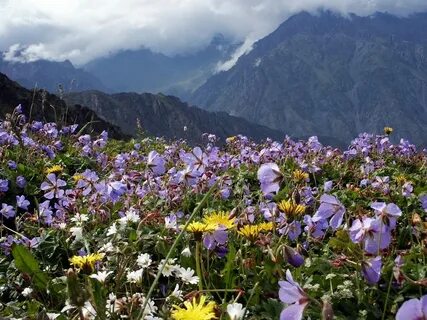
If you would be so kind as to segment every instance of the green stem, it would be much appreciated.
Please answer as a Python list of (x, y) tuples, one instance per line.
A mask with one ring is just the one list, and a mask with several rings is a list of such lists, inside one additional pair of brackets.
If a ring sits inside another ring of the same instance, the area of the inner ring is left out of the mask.
[(257, 282), (254, 286), (247, 302), (244, 314), (243, 313), (242, 319), (244, 319), (249, 307), (250, 301), (251, 303), (252, 298), (254, 295), (259, 284), (259, 282)]
[(390, 279), (388, 285), (387, 291), (386, 298), (383, 309), (382, 320), (384, 320), (386, 315), (387, 306), (390, 292), (393, 276), (393, 269), (390, 276)]
[(202, 282), (203, 280), (201, 269), (200, 260), (200, 246), (201, 244), (199, 240), (197, 240), (196, 243), (195, 255), (196, 265), (196, 271), (198, 278), (199, 276), (198, 288), (199, 286), (199, 291), (201, 291), (203, 290), (203, 286)]
[(209, 190), (198, 205), (190, 216), (186, 223), (182, 228), (180, 232), (171, 247), (165, 258), (165, 262), (161, 265), (153, 282), (147, 294), (145, 301), (137, 318), (138, 319), (142, 320), (145, 309), (152, 294), (159, 280), (167, 262), (169, 260), (182, 237), (186, 229), (193, 219), (196, 214), (202, 209), (208, 200), (208, 199), (212, 194), (218, 183), (217, 181)]

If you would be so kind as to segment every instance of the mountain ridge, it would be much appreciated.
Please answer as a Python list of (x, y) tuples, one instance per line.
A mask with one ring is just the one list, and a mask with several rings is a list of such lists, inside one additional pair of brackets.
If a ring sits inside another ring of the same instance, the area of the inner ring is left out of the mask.
[(137, 133), (138, 120), (144, 131), (153, 136), (162, 136), (169, 139), (182, 138), (194, 144), (203, 142), (202, 135), (206, 133), (211, 133), (216, 135), (224, 142), (227, 137), (240, 134), (259, 140), (269, 137), (280, 141), (285, 137), (282, 132), (249, 122), (243, 119), (230, 116), (224, 112), (210, 112), (184, 103), (178, 97), (159, 94), (144, 93), (140, 94), (136, 92), (108, 94), (94, 90), (67, 94), (64, 98), (66, 102), (72, 105), (79, 104), (87, 106), (104, 119), (120, 127), (126, 134), (133, 135)]
[(189, 101), (211, 111), (223, 111), (272, 128), (280, 128), (290, 135), (330, 135), (348, 141), (362, 131), (381, 132), (384, 126), (393, 126), (396, 130), (396, 136), (408, 138), (418, 144), (427, 145), (427, 99), (427, 37), (421, 30), (427, 30), (427, 13), (417, 14), (407, 18), (399, 18), (386, 14), (379, 14), (369, 17), (359, 17), (355, 15), (345, 18), (330, 12), (323, 12), (317, 16), (304, 12), (290, 18), (279, 26), (274, 32), (254, 44), (252, 51), (242, 56), (231, 69), (213, 76), (193, 94)]

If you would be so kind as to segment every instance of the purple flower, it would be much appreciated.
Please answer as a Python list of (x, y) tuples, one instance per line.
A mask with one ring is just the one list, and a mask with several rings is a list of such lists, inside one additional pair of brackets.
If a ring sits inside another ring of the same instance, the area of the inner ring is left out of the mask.
[(59, 199), (63, 197), (64, 195), (64, 190), (60, 189), (62, 187), (66, 186), (66, 182), (56, 177), (57, 176), (53, 173), (47, 175), (48, 182), (44, 181), (41, 185), (41, 190), (46, 191), (48, 192), (43, 195), (47, 199), (51, 199), (55, 198)]
[(0, 179), (0, 192), (7, 192), (9, 188), (8, 186), (9, 182), (7, 179)]
[(298, 320), (302, 319), (303, 314), (304, 310), (308, 304), (309, 300), (307, 296), (303, 290), (293, 279), (290, 271), (288, 269), (286, 272), (286, 281), (279, 281), (279, 285), (280, 287), (279, 292), (279, 296), (280, 300), (289, 305), (284, 308), (280, 315), (280, 320)]
[(406, 301), (402, 304), (398, 311), (396, 315), (396, 320), (422, 320), (427, 319), (427, 294), (418, 299), (414, 298)]
[(16, 179), (16, 183), (19, 188), (25, 188), (25, 187), (27, 183), (25, 177), (21, 176), (18, 176)]
[(51, 209), (49, 200), (47, 200), (39, 204), (39, 217), (40, 215), (43, 219), (44, 223), (47, 223), (45, 224), (49, 225), (52, 223), (53, 219), (53, 212)]
[(375, 210), (376, 216), (380, 218), (383, 223), (388, 226), (392, 229), (394, 229), (396, 225), (396, 221), (398, 217), (402, 215), (402, 213), (399, 207), (393, 203), (385, 204), (387, 203), (381, 202), (375, 202), (371, 203), (370, 207)]
[(377, 254), (379, 250), (386, 249), (389, 245), (391, 241), (391, 235), (388, 227), (379, 220), (366, 217), (363, 217), (362, 221), (359, 219), (354, 220), (352, 225), (349, 231), (350, 239), (355, 243), (362, 243), (363, 241), (365, 251), (371, 254)]
[(83, 189), (83, 190), (82, 194), (85, 196), (89, 194), (91, 192), (94, 185), (99, 179), (98, 175), (93, 171), (87, 169), (82, 173), (83, 179), (78, 180), (76, 187), (79, 188)]
[(148, 155), (147, 164), (148, 168), (157, 176), (164, 174), (166, 170), (165, 169), (165, 160), (160, 156), (158, 152), (154, 151), (151, 151)]
[(15, 211), (13, 207), (7, 204), (3, 203), (2, 204), (2, 208), (0, 210), (0, 214), (6, 218), (13, 218), (15, 215)]
[(180, 157), (184, 163), (185, 163), (193, 169), (197, 170), (198, 171), (204, 172), (206, 167), (208, 166), (209, 161), (208, 156), (204, 153), (200, 147), (196, 147), (191, 151), (193, 152), (189, 153), (181, 152)]
[(35, 237), (31, 239), (25, 237), (22, 239), (22, 243), (26, 246), (31, 249), (32, 248), (36, 248), (40, 243), (40, 237)]
[(291, 241), (293, 241), (298, 238), (298, 236), (302, 233), (301, 224), (299, 221), (293, 220), (291, 223), (287, 225), (286, 230), (288, 237)]
[(413, 184), (412, 186), (411, 182), (406, 182), (402, 187), (402, 195), (405, 197), (410, 197), (413, 191)]
[(127, 186), (123, 183), (119, 181), (112, 181), (114, 182), (109, 182), (107, 186), (107, 192), (113, 202), (116, 202), (127, 190)]
[(267, 164), (262, 164), (258, 170), (257, 175), (259, 182), (260, 180), (261, 188), (262, 192), (266, 195), (273, 193), (277, 193), (280, 188), (280, 184), (283, 180), (283, 176), (277, 164), (273, 163), (265, 163)]
[(15, 161), (9, 160), (8, 162), (8, 166), (11, 170), (15, 170), (17, 167), (17, 165)]
[(335, 230), (342, 224), (343, 217), (346, 211), (345, 207), (333, 196), (327, 194), (323, 194), (320, 199), (321, 204), (312, 219), (314, 223), (321, 220), (325, 220), (332, 217), (329, 222), (330, 226)]
[(317, 222), (313, 222), (312, 217), (308, 215), (304, 215), (304, 222), (307, 226), (303, 229), (314, 238), (321, 238), (324, 234), (324, 230), (328, 228), (328, 224), (326, 220), (320, 220)]
[(25, 210), (28, 210), (28, 205), (30, 205), (30, 202), (27, 200), (26, 199), (24, 195), (20, 195), (22, 196), (16, 196), (16, 200), (17, 206), (18, 207)]
[(419, 197), (419, 198), (421, 205), (425, 212), (426, 211), (427, 213), (427, 194), (424, 194)]
[(326, 181), (324, 184), (324, 192), (330, 192), (332, 188), (333, 184), (333, 181)]
[(389, 181), (389, 177), (387, 176), (384, 177), (376, 176), (374, 181), (371, 183), (372, 187), (384, 193), (384, 194), (388, 194), (390, 190)]
[(221, 246), (226, 244), (228, 237), (227, 231), (222, 228), (218, 228), (220, 229), (214, 231), (213, 233), (209, 233), (204, 236), (203, 243), (205, 247), (209, 250), (214, 250), (217, 246)]
[(304, 257), (296, 250), (286, 245), (285, 244), (284, 251), (284, 256), (287, 262), (293, 266), (294, 267), (298, 267), (304, 264)]
[(379, 256), (366, 261), (362, 261), (362, 272), (363, 276), (368, 283), (370, 284), (374, 284), (378, 282), (380, 278), (382, 265), (381, 256)]

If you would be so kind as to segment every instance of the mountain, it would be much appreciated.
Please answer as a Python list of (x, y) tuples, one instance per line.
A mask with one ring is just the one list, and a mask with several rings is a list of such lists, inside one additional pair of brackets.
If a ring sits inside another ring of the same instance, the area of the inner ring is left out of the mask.
[(404, 137), (417, 144), (427, 145), (427, 13), (415, 14), (405, 18), (400, 18), (387, 14), (379, 13), (366, 17), (351, 15), (345, 17), (329, 12), (321, 12), (316, 15), (303, 12), (288, 19), (271, 34), (255, 43), (252, 50), (248, 54), (241, 56), (233, 68), (215, 75), (193, 93), (189, 101), (211, 111), (221, 111), (298, 136), (317, 135), (331, 137), (347, 142), (362, 131), (381, 133), (384, 126), (392, 126), (395, 130), (394, 137)]
[[(28, 89), (32, 89), (36, 87), (40, 89), (44, 89), (50, 92), (62, 94), (62, 92), (79, 91), (94, 89), (108, 91), (101, 81), (91, 74), (79, 68), (75, 68), (71, 62), (67, 60), (62, 62), (58, 62), (45, 60), (39, 60), (32, 62), (24, 62), (6, 61), (0, 51), (0, 72), (6, 75), (11, 79), (17, 82)], [(62, 85), (62, 89), (58, 88)]]
[(116, 53), (109, 56), (93, 60), (84, 66), (84, 69), (96, 76), (107, 86), (115, 92), (161, 92), (167, 94), (172, 94), (183, 98), (187, 97), (209, 77), (214, 73), (217, 65), (220, 61), (228, 60), (238, 45), (229, 42), (221, 35), (217, 35), (206, 48), (198, 52), (192, 54), (169, 56), (146, 49), (134, 50), (135, 51), (127, 50)]
[(128, 138), (128, 136), (123, 134), (119, 128), (101, 119), (91, 110), (85, 107), (78, 105), (71, 105), (67, 106), (64, 101), (54, 95), (50, 94), (44, 90), (35, 90), (31, 91), (21, 86), (17, 83), (11, 80), (5, 75), (0, 72), (0, 119), (5, 117), (6, 113), (12, 113), (14, 109), (18, 104), (22, 105), (24, 114), (34, 120), (41, 120), (49, 122), (55, 122), (65, 124), (79, 124), (81, 128), (91, 122), (86, 128), (86, 132), (100, 133), (104, 130), (108, 131), (110, 137), (118, 139)]
[(176, 97), (159, 94), (142, 93), (144, 94), (130, 93), (105, 94), (97, 91), (88, 91), (84, 92), (66, 94), (65, 99), (69, 105), (77, 104), (89, 107), (104, 119), (121, 128), (125, 134), (134, 135), (138, 133), (137, 124), (140, 120), (143, 131), (154, 136), (162, 136), (166, 138), (183, 138), (192, 143), (202, 143), (202, 133), (214, 133), (224, 142), (227, 137), (242, 134), (258, 140), (268, 137), (281, 140), (285, 137), (282, 132), (252, 123), (246, 120), (228, 115), (224, 112), (209, 112), (196, 107), (192, 107), (181, 101)]

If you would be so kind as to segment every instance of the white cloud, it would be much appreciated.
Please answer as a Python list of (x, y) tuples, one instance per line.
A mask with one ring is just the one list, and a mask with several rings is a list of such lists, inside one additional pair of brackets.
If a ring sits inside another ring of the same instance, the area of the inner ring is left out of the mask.
[[(122, 49), (135, 49), (144, 46), (166, 54), (185, 53), (197, 50), (208, 44), (215, 34), (222, 33), (228, 38), (244, 42), (245, 46), (240, 49), (240, 53), (247, 51), (253, 42), (271, 32), (289, 16), (302, 10), (313, 11), (320, 8), (336, 10), (343, 13), (352, 12), (362, 15), (370, 14), (376, 11), (385, 11), (401, 15), (427, 10), (427, 0), (106, 0), (0, 0), (0, 50), (7, 51), (9, 55), (19, 52), (24, 59), (31, 60), (40, 58), (56, 60), (69, 59), (75, 63), (80, 64)], [(227, 68), (232, 61), (227, 65), (221, 67)]]

